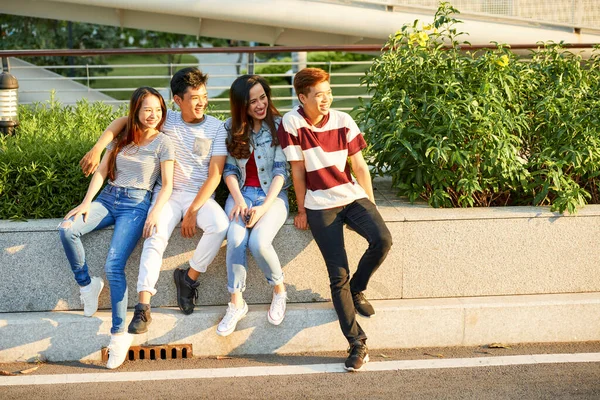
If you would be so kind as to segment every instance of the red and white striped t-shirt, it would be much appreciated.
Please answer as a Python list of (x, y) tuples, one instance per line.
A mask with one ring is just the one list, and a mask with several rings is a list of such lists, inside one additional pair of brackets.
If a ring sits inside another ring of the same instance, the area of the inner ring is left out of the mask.
[(351, 117), (346, 113), (331, 109), (320, 127), (313, 126), (305, 116), (303, 108), (299, 106), (284, 115), (278, 133), (280, 144), (288, 161), (300, 161), (304, 160), (306, 172), (306, 187), (305, 208), (313, 210), (325, 209), (347, 205), (358, 199), (368, 197), (364, 190), (352, 177), (348, 161), (348, 157), (360, 151), (367, 146), (359, 128)]

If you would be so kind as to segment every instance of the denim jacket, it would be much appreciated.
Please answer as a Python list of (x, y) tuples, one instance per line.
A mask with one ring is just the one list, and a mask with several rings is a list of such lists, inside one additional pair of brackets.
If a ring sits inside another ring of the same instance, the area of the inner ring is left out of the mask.
[[(267, 194), (274, 177), (278, 175), (284, 177), (284, 184), (282, 190), (287, 188), (291, 185), (289, 169), (289, 165), (280, 145), (272, 146), (272, 138), (270, 129), (264, 120), (259, 132), (251, 134), (250, 143), (250, 152), (254, 151), (254, 157), (262, 190)], [(237, 159), (228, 154), (223, 174), (223, 179), (231, 175), (236, 175), (240, 189), (244, 186), (246, 178), (246, 164), (249, 159)], [(231, 125), (231, 118), (225, 122), (225, 128), (229, 133)], [(275, 127), (277, 128), (281, 122), (281, 118), (275, 118)]]

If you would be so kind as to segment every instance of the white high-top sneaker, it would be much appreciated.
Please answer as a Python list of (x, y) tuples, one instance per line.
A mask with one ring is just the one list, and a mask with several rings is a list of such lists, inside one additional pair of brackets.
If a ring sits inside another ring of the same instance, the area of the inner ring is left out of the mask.
[(229, 302), (226, 314), (222, 320), (219, 324), (217, 328), (217, 334), (221, 336), (227, 336), (234, 331), (239, 320), (243, 318), (247, 314), (248, 310), (248, 304), (244, 301), (243, 307), (239, 309), (235, 307), (233, 303)]
[(112, 334), (110, 343), (108, 347), (109, 353), (109, 357), (106, 366), (109, 369), (114, 369), (120, 366), (125, 360), (128, 354), (128, 352), (133, 340), (133, 335), (126, 332), (122, 334)]
[(267, 316), (269, 322), (274, 325), (279, 325), (283, 320), (285, 316), (286, 308), (287, 292), (277, 293), (273, 293), (272, 303), (271, 304)]
[(91, 277), (91, 283), (87, 286), (80, 289), (80, 296), (81, 302), (84, 307), (84, 316), (90, 317), (97, 311), (98, 307), (98, 299), (101, 292), (104, 286), (104, 283), (102, 279), (98, 277)]

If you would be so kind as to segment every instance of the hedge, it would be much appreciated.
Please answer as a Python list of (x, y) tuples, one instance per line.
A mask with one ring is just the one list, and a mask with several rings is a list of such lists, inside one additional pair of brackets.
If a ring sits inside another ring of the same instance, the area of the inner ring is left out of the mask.
[[(40, 103), (30, 106), (20, 105), (19, 110), (20, 123), (14, 136), (0, 136), (0, 219), (20, 220), (63, 217), (67, 212), (81, 202), (88, 188), (89, 178), (84, 177), (78, 163), (85, 153), (91, 148), (108, 124), (116, 118), (127, 114), (127, 106), (116, 108), (100, 102), (90, 103), (84, 99), (75, 105), (62, 106), (59, 102), (52, 100), (46, 103)], [(229, 191), (222, 181), (214, 194), (217, 201), (223, 207)], [(297, 211), (293, 189), (289, 189), (290, 211)], [(216, 113), (216, 117), (225, 117)]]
[[(416, 21), (391, 35), (380, 55), (362, 80), (373, 97), (358, 107), (358, 117), (370, 145), (371, 160), (376, 173), (390, 175), (399, 195), (408, 196), (410, 200), (425, 199), (434, 207), (454, 207), (520, 205), (550, 205), (553, 210), (574, 212), (585, 203), (599, 203), (600, 143), (600, 53), (596, 47), (591, 58), (583, 59), (581, 55), (567, 51), (562, 43), (541, 43), (539, 49), (524, 57), (513, 53), (507, 45), (494, 44), (490, 50), (477, 53), (461, 51), (464, 34), (457, 31), (458, 10), (443, 2), (430, 23)], [(444, 49), (444, 44), (450, 44), (450, 49)]]

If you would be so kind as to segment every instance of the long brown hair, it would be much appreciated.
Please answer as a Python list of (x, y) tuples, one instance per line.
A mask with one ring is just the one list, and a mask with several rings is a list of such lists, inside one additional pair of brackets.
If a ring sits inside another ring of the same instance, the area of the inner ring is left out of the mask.
[(154, 96), (158, 98), (162, 109), (162, 117), (157, 127), (161, 127), (166, 119), (167, 111), (164, 100), (160, 93), (153, 88), (149, 87), (140, 87), (133, 92), (130, 102), (128, 118), (126, 126), (118, 135), (115, 139), (116, 143), (110, 155), (108, 163), (108, 176), (110, 180), (115, 181), (116, 161), (117, 154), (126, 146), (133, 142), (137, 145), (139, 145), (144, 130), (138, 116), (144, 99), (149, 96)]
[(277, 132), (275, 125), (275, 116), (281, 116), (271, 101), (271, 90), (266, 80), (262, 77), (258, 75), (242, 75), (232, 83), (230, 91), (231, 126), (228, 130), (228, 136), (226, 142), (228, 151), (234, 158), (241, 159), (249, 158), (250, 154), (250, 136), (253, 124), (252, 118), (248, 114), (250, 91), (255, 85), (260, 84), (263, 88), (268, 100), (267, 112), (265, 120), (270, 130), (272, 138), (272, 146), (278, 145)]

